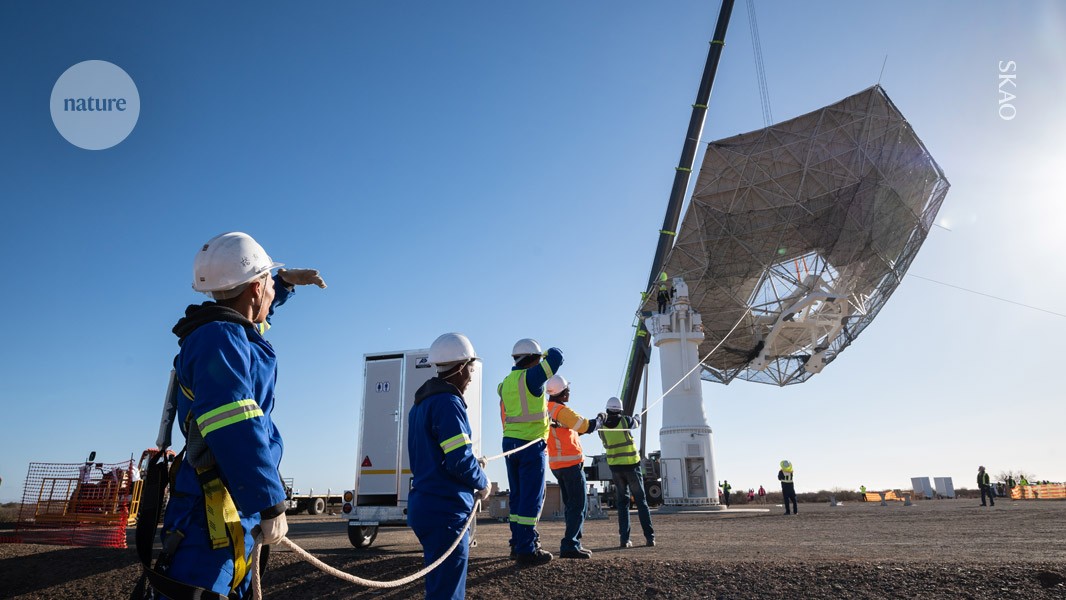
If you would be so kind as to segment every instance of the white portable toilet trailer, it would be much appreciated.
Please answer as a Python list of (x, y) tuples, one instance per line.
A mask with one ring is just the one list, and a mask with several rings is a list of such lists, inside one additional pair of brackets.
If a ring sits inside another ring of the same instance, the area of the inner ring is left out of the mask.
[[(414, 401), (415, 392), (429, 379), (436, 375), (436, 370), (429, 362), (427, 349), (364, 354), (364, 385), (361, 412), (355, 489), (345, 493), (341, 517), (348, 521), (348, 536), (354, 547), (367, 548), (374, 542), (379, 526), (407, 526), (407, 502), (412, 479), (407, 443), (408, 427), (407, 419)], [(474, 454), (480, 457), (481, 429), (481, 370), (476, 368), (472, 382), (464, 394), (472, 436)]]
[(687, 286), (682, 278), (673, 278), (675, 293), (668, 312), (664, 314), (657, 313), (644, 320), (659, 351), (662, 386), (665, 396), (662, 402), (662, 427), (660, 431), (660, 462), (664, 505), (668, 507), (700, 507), (713, 510), (726, 508), (719, 503), (712, 439), (712, 432), (703, 406), (701, 372), (697, 366), (700, 362), (699, 344), (704, 338), (701, 315), (691, 309)]

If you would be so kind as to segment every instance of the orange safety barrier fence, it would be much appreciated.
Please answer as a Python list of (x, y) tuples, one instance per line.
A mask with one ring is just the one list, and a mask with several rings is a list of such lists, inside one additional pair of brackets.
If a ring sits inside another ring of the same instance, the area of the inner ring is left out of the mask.
[(126, 527), (134, 521), (142, 483), (132, 460), (120, 463), (30, 463), (24, 487), (18, 519), (12, 536), (5, 536), (1, 541), (6, 542), (126, 548)]
[(1011, 489), (1011, 497), (1013, 500), (1034, 499), (1066, 499), (1066, 484), (1056, 483), (1054, 484), (1022, 485), (1017, 485)]

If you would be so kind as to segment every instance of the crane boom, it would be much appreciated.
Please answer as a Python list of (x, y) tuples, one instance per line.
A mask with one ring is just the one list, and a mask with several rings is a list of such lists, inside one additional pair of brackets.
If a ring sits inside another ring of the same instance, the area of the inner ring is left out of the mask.
[[(647, 294), (653, 293), (668, 251), (672, 247), (683, 201), (689, 182), (705, 120), (712, 87), (723, 47), (734, 0), (723, 0), (709, 50), (696, 101), (692, 106), (692, 111), (684, 145), (676, 172), (646, 289)], [(626, 415), (633, 413), (645, 366), (650, 360), (650, 339), (642, 319), (638, 319), (637, 328), (632, 344), (620, 398)]]

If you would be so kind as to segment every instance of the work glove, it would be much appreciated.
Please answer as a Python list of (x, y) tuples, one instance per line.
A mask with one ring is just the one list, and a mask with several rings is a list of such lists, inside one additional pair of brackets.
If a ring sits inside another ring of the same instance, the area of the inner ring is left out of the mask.
[(605, 412), (601, 412), (599, 413), (598, 413), (596, 418), (600, 423), (601, 427), (604, 422), (605, 422), (607, 418), (607, 414)]
[(635, 428), (639, 428), (641, 424), (641, 418), (639, 414), (631, 416), (634, 424), (633, 427)]
[(599, 417), (589, 420), (589, 424), (587, 430), (582, 434), (590, 434), (596, 431), (602, 424), (602, 422)]
[(263, 519), (260, 524), (262, 539), (263, 545), (277, 544), (287, 535), (288, 527), (285, 513), (281, 513), (277, 517), (269, 519)]
[(290, 286), (314, 284), (321, 288), (327, 288), (326, 284), (320, 275), (318, 269), (278, 269), (278, 275), (284, 283)]
[(485, 457), (481, 457), (476, 460), (482, 469), (485, 469), (487, 465), (487, 460)]
[(482, 502), (483, 506), (485, 502), (489, 497), (491, 493), (491, 485), (477, 491), (477, 496)]

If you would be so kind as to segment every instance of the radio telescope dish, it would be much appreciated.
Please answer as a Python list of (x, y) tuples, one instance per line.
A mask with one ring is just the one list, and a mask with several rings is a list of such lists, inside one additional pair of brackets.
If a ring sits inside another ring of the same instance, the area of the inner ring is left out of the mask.
[[(740, 324), (703, 364), (703, 379), (727, 384), (735, 378), (783, 386), (803, 382), (836, 358), (871, 323), (901, 281), (932, 226), (950, 184), (917, 135), (880, 86), (874, 86), (834, 104), (773, 126), (709, 143), (691, 200), (663, 269), (672, 277), (681, 277), (688, 284), (692, 308), (702, 315), (705, 337), (699, 349), (705, 357), (740, 320)], [(655, 299), (651, 296), (643, 308), (655, 310)]]

